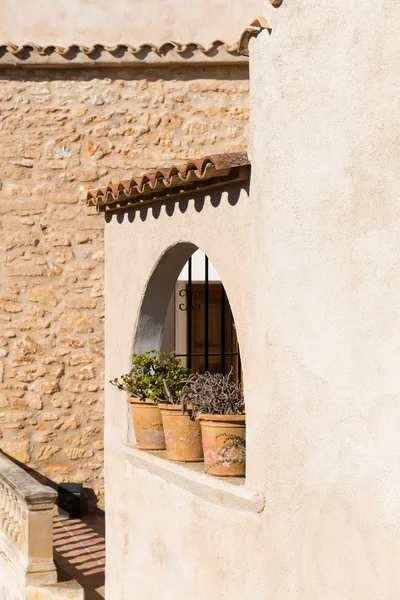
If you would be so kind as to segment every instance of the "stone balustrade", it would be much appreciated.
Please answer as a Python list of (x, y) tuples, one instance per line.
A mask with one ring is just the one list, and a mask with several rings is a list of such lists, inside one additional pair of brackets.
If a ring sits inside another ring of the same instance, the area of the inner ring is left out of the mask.
[[(13, 577), (24, 585), (45, 585), (55, 583), (57, 579), (56, 569), (53, 560), (53, 517), (54, 505), (57, 495), (56, 491), (39, 483), (21, 468), (0, 452), (0, 560), (8, 564), (7, 569), (13, 571)], [(5, 569), (4, 564), (0, 566), (0, 571)]]
[(21, 546), (21, 538), (22, 507), (13, 492), (8, 486), (0, 481), (0, 529), (8, 535), (15, 544), (19, 547)]

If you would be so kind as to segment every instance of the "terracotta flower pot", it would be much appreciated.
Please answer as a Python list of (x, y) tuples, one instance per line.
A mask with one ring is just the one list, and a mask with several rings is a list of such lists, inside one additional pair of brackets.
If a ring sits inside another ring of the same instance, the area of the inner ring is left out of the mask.
[(163, 422), (168, 459), (172, 461), (187, 462), (199, 462), (203, 460), (203, 453), (200, 422), (191, 419), (191, 408), (189, 405), (182, 416), (181, 405), (163, 404), (159, 404)]
[(245, 415), (214, 415), (202, 414), (197, 417), (201, 423), (205, 469), (206, 473), (217, 476), (224, 477), (241, 477), (245, 476)]
[(164, 432), (162, 422), (161, 413), (159, 407), (150, 400), (141, 401), (136, 398), (128, 397), (131, 407), (133, 419), (134, 430), (138, 448), (145, 450), (166, 450)]

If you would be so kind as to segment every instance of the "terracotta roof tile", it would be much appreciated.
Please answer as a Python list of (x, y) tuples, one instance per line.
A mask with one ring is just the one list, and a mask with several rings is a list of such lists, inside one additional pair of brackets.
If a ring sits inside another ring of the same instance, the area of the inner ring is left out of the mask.
[(231, 44), (218, 40), (213, 41), (208, 47), (195, 42), (181, 43), (169, 40), (159, 45), (148, 43), (143, 43), (137, 46), (129, 44), (120, 44), (112, 46), (97, 44), (90, 46), (79, 44), (72, 44), (68, 46), (62, 46), (50, 45), (42, 46), (32, 42), (21, 45), (17, 45), (10, 42), (0, 44), (0, 65), (21, 66), (33, 64), (39, 64), (45, 66), (59, 66), (96, 64), (101, 65), (117, 63), (129, 64), (173, 62), (224, 62), (232, 60), (244, 62), (238, 51), (238, 42)]
[(99, 209), (123, 207), (128, 203), (133, 204), (160, 199), (191, 189), (201, 188), (205, 186), (210, 187), (222, 182), (238, 181), (248, 179), (249, 175), (249, 160), (246, 152), (211, 155), (198, 159), (192, 159), (185, 163), (174, 165), (168, 168), (161, 168), (154, 172), (148, 173), (99, 188), (87, 191), (86, 201), (89, 206), (95, 206)]
[(249, 56), (249, 42), (251, 38), (256, 37), (262, 30), (267, 29), (270, 33), (272, 29), (268, 21), (265, 17), (261, 16), (255, 18), (251, 23), (249, 28), (246, 28), (241, 35), (240, 39), (238, 43), (238, 53), (243, 56)]
[(233, 60), (237, 62), (243, 62), (243, 57), (248, 56), (248, 45), (251, 38), (257, 35), (263, 29), (271, 29), (269, 24), (265, 17), (258, 17), (252, 21), (251, 26), (244, 30), (239, 41), (232, 44), (219, 40), (214, 40), (208, 47), (196, 42), (180, 43), (172, 40), (168, 40), (158, 45), (150, 43), (143, 43), (136, 46), (129, 44), (120, 44), (112, 46), (101, 44), (96, 44), (89, 46), (78, 44), (72, 44), (67, 46), (47, 45), (43, 46), (32, 42), (21, 45), (17, 45), (10, 42), (0, 44), (0, 64), (7, 66), (41, 65), (46, 66), (83, 66), (91, 64), (101, 65), (118, 64), (140, 64), (170, 62), (200, 62), (221, 63)]

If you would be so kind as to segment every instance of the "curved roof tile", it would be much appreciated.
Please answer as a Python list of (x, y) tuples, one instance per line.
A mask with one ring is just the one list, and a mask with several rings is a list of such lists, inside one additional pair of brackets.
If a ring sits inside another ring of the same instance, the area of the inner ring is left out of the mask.
[(115, 64), (175, 62), (225, 62), (229, 61), (244, 62), (238, 51), (238, 42), (230, 44), (220, 40), (214, 40), (208, 47), (195, 42), (181, 43), (171, 40), (167, 40), (161, 44), (143, 43), (137, 46), (129, 44), (120, 44), (112, 46), (97, 44), (90, 46), (79, 44), (72, 44), (68, 46), (47, 45), (43, 46), (32, 42), (21, 45), (17, 45), (10, 42), (0, 44), (0, 64), (15, 66), (22, 66), (34, 64), (46, 66), (74, 66), (96, 64), (100, 65)]
[(258, 17), (251, 22), (251, 27), (244, 30), (239, 41), (232, 44), (227, 43), (221, 40), (214, 40), (208, 47), (196, 42), (180, 43), (172, 40), (168, 40), (158, 45), (151, 43), (143, 43), (136, 46), (129, 44), (105, 45), (100, 43), (89, 46), (75, 43), (67, 46), (49, 45), (41, 45), (31, 42), (21, 45), (17, 45), (11, 42), (0, 44), (0, 64), (11, 66), (37, 65), (46, 66), (73, 66), (125, 64), (141, 64), (167, 62), (201, 62), (220, 63), (232, 61), (239, 62), (246, 62), (243, 57), (247, 57), (249, 40), (256, 35), (263, 29), (271, 29), (268, 21), (263, 17)]
[(174, 165), (168, 168), (161, 168), (153, 172), (146, 174), (88, 191), (86, 197), (87, 206), (94, 206), (98, 208), (118, 208), (121, 203), (125, 207), (126, 201), (131, 200), (130, 204), (140, 203), (140, 202), (163, 198), (179, 191), (185, 191), (185, 187), (197, 188), (203, 187), (206, 182), (211, 186), (222, 181), (243, 180), (248, 179), (250, 162), (246, 152), (204, 156), (203, 158), (190, 160), (183, 164)]

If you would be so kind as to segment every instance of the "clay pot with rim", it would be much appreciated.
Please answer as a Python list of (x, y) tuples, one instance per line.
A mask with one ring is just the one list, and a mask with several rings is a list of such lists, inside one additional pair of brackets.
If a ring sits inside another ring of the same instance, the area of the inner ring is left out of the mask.
[(227, 415), (199, 414), (197, 418), (200, 420), (201, 425), (204, 456), (205, 472), (209, 474), (221, 477), (245, 477), (245, 415)]
[(183, 415), (182, 409), (180, 404), (159, 404), (160, 408), (164, 430), (167, 453), (167, 458), (172, 461), (185, 462), (198, 462), (203, 461), (203, 451), (201, 433), (201, 429), (199, 421), (191, 419), (192, 413), (191, 405), (187, 405)]
[(166, 449), (164, 432), (160, 409), (152, 400), (148, 399), (143, 401), (132, 397), (127, 397), (131, 406), (134, 430), (138, 448), (144, 450), (164, 450)]

